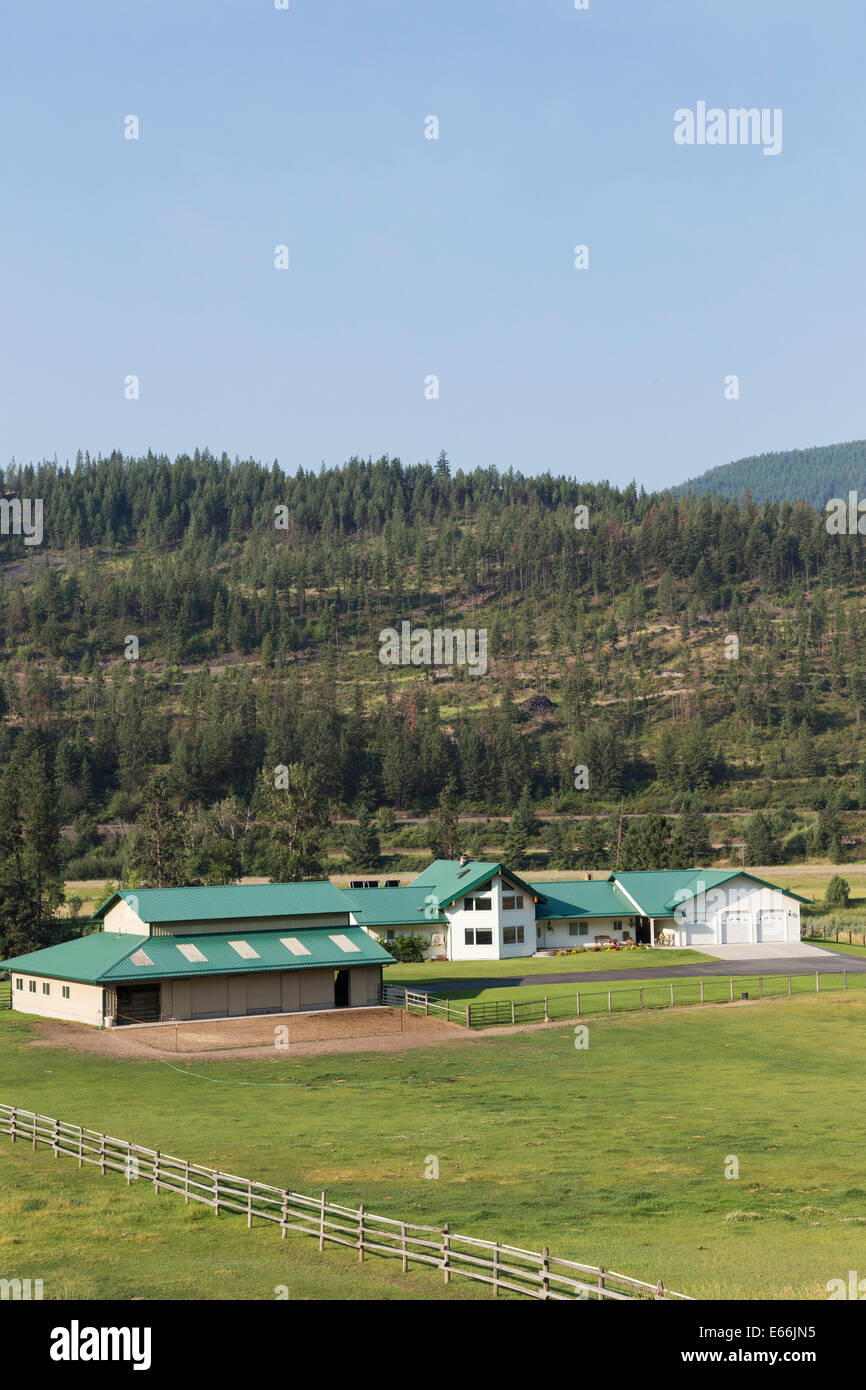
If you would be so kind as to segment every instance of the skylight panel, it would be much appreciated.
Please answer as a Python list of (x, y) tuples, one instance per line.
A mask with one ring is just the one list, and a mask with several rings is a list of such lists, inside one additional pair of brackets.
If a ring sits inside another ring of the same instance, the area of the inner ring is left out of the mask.
[(194, 944), (176, 943), (178, 949), (189, 963), (207, 962), (207, 958)]
[(330, 935), (330, 939), (344, 952), (356, 952), (360, 951), (360, 947), (343, 934)]
[(309, 956), (311, 953), (307, 947), (296, 938), (292, 937), (288, 938), (280, 938), (280, 942), (295, 956)]
[(153, 966), (153, 962), (143, 949), (139, 949), (130, 956), (130, 962), (136, 966)]
[(238, 955), (245, 959), (260, 959), (259, 954), (245, 941), (239, 940), (237, 941), (229, 941), (229, 945), (236, 951)]

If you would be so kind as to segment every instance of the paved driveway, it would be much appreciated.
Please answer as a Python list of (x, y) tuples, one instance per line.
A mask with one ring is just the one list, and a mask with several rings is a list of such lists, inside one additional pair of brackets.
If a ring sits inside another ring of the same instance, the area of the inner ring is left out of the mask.
[[(839, 955), (807, 942), (776, 942), (772, 943), (719, 945), (708, 948), (709, 953), (726, 962), (740, 962), (756, 964), (757, 961), (791, 959), (793, 969), (797, 968), (798, 963), (821, 960), (826, 961), (828, 955)], [(805, 970), (811, 967), (807, 964), (799, 966)], [(811, 968), (820, 968), (816, 963)]]

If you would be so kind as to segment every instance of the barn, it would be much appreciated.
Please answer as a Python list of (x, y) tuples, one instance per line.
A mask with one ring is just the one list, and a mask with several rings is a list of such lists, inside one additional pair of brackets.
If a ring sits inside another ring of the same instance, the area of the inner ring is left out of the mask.
[(119, 1026), (170, 1019), (195, 1020), (376, 1005), (379, 1001), (383, 966), (393, 959), (368, 933), (351, 924), (347, 899), (331, 882), (153, 889), (115, 892), (93, 916), (102, 926), (98, 932), (3, 962), (12, 975), (12, 1007), (31, 1013), (103, 1026)]

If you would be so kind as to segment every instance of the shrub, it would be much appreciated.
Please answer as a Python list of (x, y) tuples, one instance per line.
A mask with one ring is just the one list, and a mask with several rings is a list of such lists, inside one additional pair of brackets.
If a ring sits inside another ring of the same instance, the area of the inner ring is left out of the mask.
[(826, 888), (823, 903), (824, 908), (848, 908), (850, 896), (850, 884), (838, 874), (834, 874), (830, 879)]

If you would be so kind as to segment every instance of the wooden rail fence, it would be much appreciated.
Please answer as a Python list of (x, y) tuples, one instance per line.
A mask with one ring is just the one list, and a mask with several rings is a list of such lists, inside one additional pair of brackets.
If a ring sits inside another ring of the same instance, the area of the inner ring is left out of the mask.
[[(666, 983), (655, 981), (600, 990), (577, 990), (530, 1000), (507, 1000), (475, 1001), (462, 1005), (450, 1000), (414, 991), (402, 986), (382, 985), (380, 1003), (439, 1018), (470, 1028), (549, 1021), (605, 1013), (660, 1009), (702, 1004), (732, 1002), (744, 996), (764, 998), (800, 993), (850, 989), (849, 972), (844, 969), (836, 972), (814, 972), (789, 974), (689, 977)], [(853, 974), (853, 982), (866, 988), (866, 975)]]
[(626, 1301), (638, 1298), (664, 1300), (689, 1298), (665, 1289), (661, 1281), (651, 1284), (610, 1270), (552, 1256), (547, 1246), (540, 1252), (454, 1233), (447, 1224), (442, 1227), (423, 1226), (373, 1214), (362, 1205), (357, 1210), (327, 1201), (325, 1192), (313, 1197), (233, 1175), (13, 1106), (0, 1104), (0, 1132), (18, 1141), (49, 1147), (56, 1158), (63, 1156), (98, 1167), (103, 1176), (109, 1171), (123, 1173), (128, 1184), (136, 1180), (151, 1181), (156, 1192), (170, 1192), (212, 1207), (216, 1215), (229, 1211), (246, 1217), (248, 1229), (256, 1218), (278, 1225), (284, 1239), (290, 1230), (317, 1239), (320, 1252), (328, 1241), (352, 1249), (362, 1262), (368, 1253), (400, 1259), (403, 1274), (415, 1263), (440, 1269), (447, 1284), (456, 1275), (491, 1285), (494, 1297), (503, 1291), (541, 1300), (604, 1299)]

